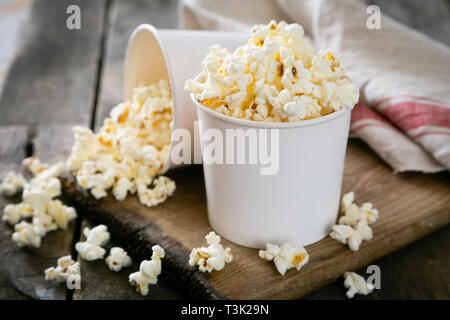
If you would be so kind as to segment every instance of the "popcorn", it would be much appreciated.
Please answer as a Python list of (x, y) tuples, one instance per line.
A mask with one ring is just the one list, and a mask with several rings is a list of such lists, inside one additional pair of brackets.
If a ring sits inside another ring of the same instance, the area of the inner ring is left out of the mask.
[(137, 188), (138, 192), (138, 196), (141, 203), (149, 207), (155, 206), (163, 202), (170, 196), (174, 193), (176, 186), (174, 181), (169, 178), (164, 176), (160, 176), (153, 181), (154, 187), (149, 189), (145, 184), (138, 184)]
[(154, 206), (166, 200), (175, 191), (175, 184), (167, 177), (155, 178), (161, 171), (169, 155), (172, 129), (172, 108), (173, 104), (168, 81), (162, 80), (158, 83), (145, 87), (135, 87), (131, 100), (120, 104), (112, 110), (109, 117), (105, 119), (102, 127), (97, 133), (93, 133), (90, 129), (77, 126), (73, 128), (75, 136), (75, 141), (68, 163), (69, 167), (76, 176), (77, 183), (84, 189), (89, 190), (97, 200), (107, 196), (107, 191), (111, 189), (114, 197), (119, 201), (124, 200), (128, 194), (138, 193), (138, 197), (142, 204), (149, 206)]
[(353, 298), (355, 294), (367, 295), (371, 293), (375, 287), (371, 284), (367, 283), (363, 277), (353, 272), (345, 272), (344, 275), (345, 280), (344, 281), (344, 286), (348, 289), (346, 293), (347, 298), (351, 299)]
[[(7, 204), (4, 209), (2, 220), (12, 225), (15, 225), (15, 231), (12, 236), (12, 240), (20, 247), (27, 246), (40, 247), (42, 238), (49, 232), (60, 228), (67, 229), (69, 222), (76, 218), (77, 214), (74, 208), (63, 205), (61, 201), (53, 199), (61, 194), (61, 185), (60, 181), (57, 177), (65, 168), (65, 162), (60, 162), (53, 165), (43, 164), (38, 158), (28, 158), (23, 161), (26, 168), (32, 172), (34, 176), (29, 182), (23, 181), (22, 203), (16, 204)], [(24, 219), (28, 219), (32, 221), (20, 221)]]
[[(80, 283), (81, 277), (79, 263), (72, 260), (72, 257), (70, 255), (59, 258), (57, 261), (57, 267), (50, 267), (44, 271), (45, 275), (45, 280), (54, 280), (59, 283), (63, 282)], [(71, 286), (67, 288), (73, 288), (76, 286)]]
[(353, 203), (354, 201), (354, 192), (349, 192), (343, 196), (341, 203), (341, 211), (345, 214), (339, 220), (339, 224), (344, 224), (352, 226), (355, 226), (358, 222), (360, 218), (366, 218), (368, 225), (373, 223), (379, 218), (379, 213), (377, 209), (373, 208), (372, 203), (365, 203), (360, 207)]
[(207, 240), (208, 247), (204, 247), (196, 248), (192, 249), (189, 260), (189, 265), (192, 266), (198, 265), (201, 272), (207, 272), (211, 273), (213, 269), (219, 271), (223, 269), (226, 263), (232, 262), (233, 256), (230, 248), (224, 249), (220, 243), (221, 239), (215, 232), (211, 231), (208, 235), (205, 236), (206, 242)]
[(100, 259), (104, 259), (103, 258), (106, 252), (106, 250), (98, 245), (87, 242), (77, 242), (75, 246), (76, 251), (78, 252), (81, 258), (88, 261), (92, 261)]
[(86, 238), (86, 242), (100, 246), (102, 246), (106, 244), (110, 238), (110, 234), (107, 229), (107, 226), (101, 224), (91, 229), (87, 227), (84, 228), (83, 233)]
[(353, 251), (358, 251), (362, 241), (370, 241), (372, 238), (372, 229), (367, 225), (367, 221), (364, 219), (360, 219), (358, 223), (355, 228), (345, 225), (334, 225), (332, 228), (332, 232), (330, 233), (330, 237), (344, 244), (348, 244), (349, 248)]
[(362, 241), (370, 241), (372, 238), (372, 230), (368, 224), (374, 223), (377, 219), (379, 215), (378, 210), (374, 208), (371, 203), (365, 203), (359, 208), (354, 202), (354, 193), (351, 192), (344, 195), (341, 202), (341, 210), (344, 214), (339, 220), (339, 224), (333, 226), (330, 235), (330, 237), (344, 244), (348, 244), (349, 248), (353, 251), (358, 251)]
[(130, 266), (132, 262), (130, 257), (127, 255), (126, 251), (119, 247), (114, 247), (110, 249), (110, 254), (106, 259), (106, 263), (111, 271), (115, 271), (117, 272), (121, 270), (122, 268)]
[(266, 250), (259, 250), (259, 256), (264, 259), (270, 261), (274, 261), (276, 268), (280, 274), (284, 276), (287, 270), (293, 268), (300, 270), (309, 260), (309, 256), (307, 252), (304, 247), (294, 248), (290, 243), (286, 243), (279, 247), (276, 245), (267, 242)]
[(2, 181), (0, 185), (0, 193), (4, 194), (9, 197), (13, 196), (20, 191), (21, 191), (26, 182), (26, 181), (22, 174), (20, 173), (16, 173), (12, 171), (8, 171), (10, 172), (7, 172)]
[(153, 253), (150, 261), (146, 260), (142, 261), (138, 272), (133, 273), (129, 275), (129, 280), (130, 284), (136, 287), (136, 291), (145, 296), (148, 294), (148, 284), (157, 284), (158, 278), (161, 272), (161, 258), (164, 258), (166, 252), (159, 246), (155, 244), (152, 248)]
[(28, 157), (22, 161), (22, 165), (30, 172), (31, 172), (33, 176), (34, 176), (47, 169), (48, 169), (49, 165), (47, 164), (42, 163), (40, 160), (34, 157)]
[(253, 27), (251, 37), (248, 42), (231, 53), (217, 45), (211, 46), (201, 65), (202, 71), (196, 78), (187, 80), (185, 84), (185, 90), (193, 93), (196, 99), (209, 108), (228, 116), (257, 121), (271, 121), (282, 122), (312, 119), (343, 109), (352, 109), (359, 98), (359, 91), (345, 75), (345, 70), (338, 56), (330, 50), (320, 50), (316, 55), (304, 37), (304, 29), (299, 25), (272, 21), (266, 25), (257, 25)]
[(92, 229), (85, 227), (83, 231), (84, 236), (86, 237), (86, 241), (76, 243), (75, 248), (80, 255), (82, 259), (89, 261), (98, 260), (103, 258), (106, 252), (106, 250), (100, 246), (105, 245), (110, 238), (110, 235), (105, 225), (98, 225)]
[(21, 220), (25, 218), (28, 218), (32, 216), (33, 211), (32, 207), (27, 204), (21, 203), (19, 204), (8, 204), (4, 207), (4, 211), (3, 215), (2, 220), (7, 222), (11, 225), (15, 225), (16, 224)]
[(48, 213), (53, 219), (58, 227), (64, 230), (66, 230), (68, 227), (69, 222), (75, 219), (77, 215), (75, 210), (73, 207), (69, 207), (62, 204), (62, 202), (58, 200), (53, 200), (55, 201), (50, 202), (48, 209)]
[(42, 233), (42, 229), (38, 226), (29, 223), (24, 221), (23, 221), (15, 225), (15, 231), (12, 236), (12, 239), (19, 247), (30, 246), (37, 248), (41, 246)]

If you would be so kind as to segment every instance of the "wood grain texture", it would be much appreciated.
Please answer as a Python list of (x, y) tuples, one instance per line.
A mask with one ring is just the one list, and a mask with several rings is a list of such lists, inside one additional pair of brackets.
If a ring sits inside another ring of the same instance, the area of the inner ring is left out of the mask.
[[(15, 272), (17, 267), (16, 263), (23, 263), (23, 253), (18, 250), (11, 240), (11, 236), (13, 228), (2, 222), (0, 224), (0, 256), (2, 257), (0, 267), (0, 299), (26, 299), (28, 296), (18, 291), (11, 282), (11, 278)], [(25, 148), (27, 144), (28, 136), (27, 128), (23, 126), (9, 126), (5, 127), (0, 127), (0, 137), (2, 137), (2, 142), (0, 145), (0, 180), (6, 172), (12, 170), (17, 171), (21, 171), (20, 163), (25, 153)], [(7, 203), (19, 201), (18, 197), (5, 197), (0, 195), (0, 209), (2, 210)], [(4, 262), (12, 256), (12, 262), (8, 264)]]
[[(35, 0), (32, 7), (25, 31), (25, 37), (10, 68), (0, 101), (0, 124), (29, 124), (27, 125), (66, 123), (85, 123), (89, 121), (93, 104), (99, 56), (99, 44), (102, 32), (105, 1), (73, 0)], [(81, 10), (81, 30), (69, 30), (66, 26), (66, 9), (71, 3), (79, 6)]]
[(365, 242), (357, 253), (329, 238), (325, 239), (307, 247), (310, 254), (310, 262), (299, 272), (290, 270), (284, 278), (277, 273), (272, 263), (259, 258), (256, 250), (242, 247), (225, 240), (223, 245), (231, 247), (235, 258), (223, 271), (204, 275), (187, 264), (190, 249), (205, 243), (203, 238), (211, 229), (207, 220), (205, 195), (201, 167), (196, 166), (172, 171), (169, 175), (177, 182), (178, 188), (174, 196), (163, 204), (153, 208), (146, 208), (139, 204), (135, 197), (131, 197), (120, 203), (110, 197), (99, 202), (74, 186), (69, 177), (63, 181), (65, 193), (94, 223), (106, 223), (113, 233), (122, 239), (129, 250), (139, 257), (150, 257), (152, 244), (159, 244), (167, 251), (167, 257), (163, 262), (162, 279), (197, 297), (243, 299), (261, 299), (298, 298), (333, 281), (346, 271), (358, 269), (414, 241), (447, 224), (450, 218), (450, 187), (449, 172), (433, 175), (409, 174), (393, 175), (389, 167), (378, 160), (362, 143), (350, 140), (344, 176), (343, 192), (354, 191), (358, 203), (370, 201), (380, 210), (380, 219), (373, 225), (374, 237), (370, 242)]

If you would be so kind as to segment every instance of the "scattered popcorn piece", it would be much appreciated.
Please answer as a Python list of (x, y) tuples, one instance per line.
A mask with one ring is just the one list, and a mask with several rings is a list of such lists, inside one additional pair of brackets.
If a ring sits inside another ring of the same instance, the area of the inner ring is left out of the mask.
[(33, 157), (29, 157), (25, 159), (24, 159), (22, 163), (22, 164), (25, 168), (27, 170), (32, 173), (33, 177), (34, 176), (47, 169), (48, 169), (49, 165), (43, 163), (37, 158)]
[(114, 247), (110, 249), (110, 254), (106, 259), (106, 263), (111, 271), (115, 271), (117, 272), (121, 270), (123, 268), (130, 266), (132, 262), (131, 258), (130, 258), (125, 250), (119, 247)]
[(86, 237), (86, 241), (76, 243), (75, 248), (80, 255), (82, 259), (89, 261), (98, 260), (103, 258), (106, 252), (106, 250), (100, 246), (105, 245), (110, 238), (110, 234), (107, 229), (106, 225), (98, 225), (92, 229), (85, 227), (83, 231), (84, 236)]
[(163, 176), (160, 176), (153, 181), (154, 187), (150, 188), (144, 185), (138, 184), (138, 196), (141, 203), (149, 207), (155, 206), (163, 202), (170, 196), (174, 193), (176, 186), (174, 181), (167, 177)]
[[(59, 283), (63, 282), (80, 283), (81, 281), (81, 277), (79, 263), (74, 261), (70, 255), (59, 258), (57, 261), (57, 267), (50, 267), (44, 271), (45, 275), (45, 280), (54, 280)], [(69, 288), (73, 288), (76, 286), (72, 286)]]
[(23, 221), (15, 225), (15, 231), (12, 236), (12, 239), (19, 247), (30, 246), (37, 248), (41, 246), (42, 233), (38, 226), (34, 226), (34, 225), (24, 221)]
[(4, 213), (2, 219), (2, 220), (7, 222), (11, 225), (15, 225), (16, 224), (21, 220), (25, 218), (28, 218), (32, 216), (33, 210), (28, 204), (20, 203), (18, 204), (7, 204), (4, 208)]
[(370, 224), (374, 223), (379, 217), (379, 213), (377, 209), (373, 208), (372, 203), (365, 203), (359, 208), (354, 202), (354, 192), (349, 192), (343, 196), (341, 203), (341, 210), (344, 214), (339, 220), (339, 224), (345, 224), (351, 226), (355, 226), (358, 222), (361, 217), (365, 217), (367, 219), (367, 223)]
[(365, 203), (359, 208), (354, 202), (354, 193), (351, 192), (344, 195), (341, 202), (341, 211), (345, 214), (339, 220), (339, 224), (333, 226), (330, 235), (330, 237), (344, 244), (348, 244), (349, 248), (353, 251), (358, 251), (362, 241), (370, 241), (372, 238), (372, 230), (368, 224), (373, 223), (376, 221), (379, 215), (378, 210), (374, 208), (371, 203)]
[(101, 224), (91, 229), (87, 227), (85, 227), (83, 233), (86, 238), (86, 242), (100, 246), (101, 246), (105, 245), (110, 238), (110, 233), (109, 233), (106, 225)]
[(25, 185), (26, 181), (22, 174), (20, 173), (15, 173), (14, 171), (11, 171), (7, 172), (2, 181), (0, 185), (0, 193), (4, 194), (9, 197), (13, 196), (23, 189), (24, 185)]
[(366, 219), (360, 219), (358, 223), (355, 228), (345, 225), (334, 225), (332, 228), (332, 232), (330, 233), (330, 237), (344, 244), (348, 244), (349, 248), (353, 251), (358, 251), (362, 241), (370, 241), (372, 238), (372, 230), (367, 224)]
[(157, 245), (154, 245), (152, 248), (153, 253), (150, 261), (146, 260), (142, 261), (140, 267), (140, 271), (136, 272), (129, 275), (129, 280), (130, 284), (136, 287), (136, 291), (145, 296), (148, 294), (148, 284), (157, 284), (159, 274), (161, 273), (161, 258), (164, 258), (165, 254), (164, 249)]
[(92, 261), (96, 260), (103, 259), (104, 256), (106, 252), (106, 250), (98, 245), (87, 242), (80, 242), (76, 243), (75, 248), (80, 255), (81, 258), (88, 261)]
[(347, 298), (351, 299), (353, 298), (355, 294), (367, 295), (371, 293), (372, 292), (374, 288), (372, 284), (368, 284), (365, 279), (361, 276), (353, 272), (345, 272), (344, 275), (345, 280), (344, 281), (344, 285), (348, 290), (346, 293)]
[(267, 242), (266, 250), (259, 250), (259, 256), (264, 259), (270, 261), (274, 261), (276, 268), (280, 274), (284, 276), (287, 270), (293, 268), (300, 270), (309, 260), (309, 256), (307, 252), (304, 247), (300, 247), (294, 248), (290, 243), (286, 243), (279, 247), (276, 245)]
[(201, 272), (207, 272), (211, 273), (213, 269), (219, 271), (223, 269), (226, 263), (232, 262), (233, 256), (230, 248), (224, 249), (220, 243), (221, 239), (215, 232), (211, 231), (205, 238), (209, 246), (205, 247), (195, 248), (191, 250), (189, 261), (189, 265), (192, 266), (198, 265)]
[(316, 55), (304, 37), (304, 29), (298, 24), (277, 23), (273, 21), (266, 25), (255, 25), (248, 43), (239, 47), (232, 53), (218, 45), (211, 46), (201, 65), (202, 72), (194, 79), (186, 80), (185, 90), (193, 93), (196, 99), (206, 106), (220, 113), (233, 117), (257, 121), (272, 121), (281, 122), (305, 120), (319, 117), (343, 109), (352, 109), (359, 98), (359, 91), (345, 75), (345, 70), (338, 56), (330, 50), (320, 50)]
[(167, 81), (163, 80), (150, 86), (134, 88), (131, 100), (117, 105), (111, 112), (109, 117), (105, 119), (102, 127), (96, 134), (87, 128), (77, 126), (73, 128), (75, 136), (75, 141), (68, 164), (74, 174), (79, 185), (90, 192), (97, 200), (107, 196), (107, 191), (111, 189), (114, 197), (119, 201), (124, 200), (128, 194), (138, 193), (138, 197), (142, 204), (149, 206), (154, 206), (166, 200), (175, 191), (175, 183), (165, 176), (154, 179), (161, 171), (169, 155), (172, 129), (172, 108), (173, 104), (169, 85)]

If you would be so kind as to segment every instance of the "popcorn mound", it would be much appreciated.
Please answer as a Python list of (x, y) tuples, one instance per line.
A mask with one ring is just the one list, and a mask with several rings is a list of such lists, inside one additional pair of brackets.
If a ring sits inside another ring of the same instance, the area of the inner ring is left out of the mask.
[(28, 246), (35, 247), (40, 247), (42, 239), (48, 232), (58, 229), (67, 229), (70, 222), (75, 219), (77, 215), (76, 210), (72, 207), (65, 206), (60, 200), (56, 199), (61, 193), (61, 185), (58, 176), (65, 168), (65, 164), (60, 162), (53, 165), (41, 164), (39, 160), (35, 158), (28, 158), (23, 161), (24, 166), (33, 173), (34, 176), (28, 183), (22, 175), (11, 172), (6, 175), (2, 183), (2, 192), (8, 195), (15, 193), (23, 187), (22, 198), (22, 202), (18, 204), (8, 204), (4, 207), (2, 220), (14, 226), (15, 231), (12, 235), (12, 240), (20, 247)]
[(359, 91), (345, 75), (345, 70), (338, 56), (330, 50), (320, 50), (316, 55), (304, 38), (304, 29), (298, 24), (277, 23), (272, 20), (268, 25), (254, 25), (251, 37), (247, 44), (239, 47), (232, 53), (218, 45), (210, 47), (209, 52), (202, 63), (202, 72), (197, 78), (185, 81), (185, 90), (189, 91), (204, 105), (220, 113), (237, 118), (257, 121), (276, 122), (296, 121), (316, 118), (343, 109), (352, 109), (359, 98)]
[(134, 89), (131, 101), (124, 102), (112, 109), (109, 117), (105, 119), (102, 128), (95, 135), (90, 129), (77, 126), (73, 130), (75, 134), (75, 143), (68, 161), (69, 167), (76, 176), (77, 182), (82, 188), (89, 190), (96, 199), (106, 197), (108, 189), (112, 189), (113, 196), (120, 201), (125, 199), (128, 193), (133, 194), (137, 193), (140, 202), (149, 207), (157, 205), (172, 195), (176, 187), (174, 182), (166, 177), (154, 178), (162, 169), (169, 155), (172, 129), (172, 110), (173, 104), (168, 82), (161, 79), (159, 83), (144, 87), (138, 87)]
[(370, 241), (372, 238), (372, 230), (369, 225), (373, 223), (378, 219), (379, 213), (377, 209), (373, 208), (372, 203), (365, 203), (360, 207), (354, 203), (354, 192), (349, 192), (342, 197), (341, 206), (341, 210), (344, 215), (340, 217), (339, 224), (334, 225), (330, 234), (330, 237), (343, 244), (347, 244), (352, 251), (358, 251), (362, 241)]

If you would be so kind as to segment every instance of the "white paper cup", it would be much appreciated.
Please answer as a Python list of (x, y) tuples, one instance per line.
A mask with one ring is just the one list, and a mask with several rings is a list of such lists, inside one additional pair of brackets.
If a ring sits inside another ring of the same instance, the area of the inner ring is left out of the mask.
[[(267, 123), (238, 119), (220, 114), (201, 104), (191, 95), (192, 99), (196, 105), (201, 135), (208, 129), (214, 128), (220, 130), (225, 137), (225, 129), (246, 129), (250, 128), (279, 129), (279, 172), (274, 175), (260, 175), (260, 168), (266, 166), (245, 164), (207, 164), (203, 161), (207, 198), (208, 218), (213, 229), (226, 239), (241, 245), (253, 248), (265, 248), (267, 242), (278, 244), (289, 242), (295, 245), (309, 245), (327, 236), (336, 220), (339, 207), (344, 164), (351, 112), (346, 110), (333, 113), (316, 119), (287, 123)], [(202, 140), (202, 148), (207, 144)]]
[[(191, 135), (192, 150), (191, 155), (192, 159), (191, 163), (194, 163), (194, 158), (201, 159), (200, 149), (194, 150), (194, 122), (196, 118), (195, 106), (191, 100), (188, 93), (184, 91), (184, 84), (187, 79), (195, 77), (200, 71), (200, 64), (208, 52), (208, 48), (212, 45), (217, 44), (229, 49), (230, 51), (247, 42), (250, 34), (233, 32), (198, 31), (182, 30), (159, 30), (148, 24), (142, 24), (134, 30), (130, 38), (126, 52), (124, 74), (124, 93), (125, 99), (131, 99), (132, 89), (138, 85), (154, 83), (164, 78), (170, 82), (174, 105), (173, 116), (174, 129), (182, 128), (188, 130)], [(173, 164), (169, 157), (161, 173), (182, 165)]]

